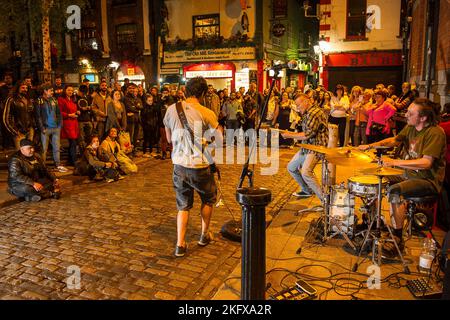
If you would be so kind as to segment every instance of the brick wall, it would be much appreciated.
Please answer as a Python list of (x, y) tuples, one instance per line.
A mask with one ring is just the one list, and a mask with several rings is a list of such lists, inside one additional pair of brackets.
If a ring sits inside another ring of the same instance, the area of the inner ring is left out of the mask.
[(440, 1), (440, 13), (439, 20), (438, 41), (436, 63), (436, 71), (441, 71), (446, 70), (446, 66), (450, 66), (449, 51), (450, 53), (450, 42), (449, 35), (450, 25), (450, 21), (448, 16), (450, 12), (450, 5), (449, 1)]
[(411, 34), (410, 57), (410, 77), (413, 78), (420, 76), (422, 73), (424, 62), (425, 35), (426, 25), (426, 0), (419, 0), (415, 2), (413, 9), (411, 28)]

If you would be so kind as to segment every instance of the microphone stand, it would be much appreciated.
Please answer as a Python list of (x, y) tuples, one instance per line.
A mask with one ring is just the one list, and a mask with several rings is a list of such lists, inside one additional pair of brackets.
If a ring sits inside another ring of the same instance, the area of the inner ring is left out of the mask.
[[(241, 265), (241, 300), (265, 300), (266, 290), (265, 280), (266, 270), (266, 233), (265, 208), (272, 200), (270, 190), (263, 188), (254, 187), (253, 172), (249, 167), (249, 163), (252, 155), (256, 147), (256, 142), (249, 146), (249, 153), (242, 170), (236, 192), (236, 199), (241, 206), (242, 210), (242, 237), (241, 246), (242, 250)], [(259, 132), (267, 106), (280, 70), (275, 67), (274, 76), (268, 94), (261, 110), (259, 122), (256, 129), (257, 134)], [(249, 187), (242, 187), (246, 176), (249, 180)]]

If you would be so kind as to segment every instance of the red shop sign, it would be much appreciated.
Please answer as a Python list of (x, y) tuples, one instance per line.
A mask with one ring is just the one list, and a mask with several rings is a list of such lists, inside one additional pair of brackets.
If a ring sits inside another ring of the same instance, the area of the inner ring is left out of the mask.
[(388, 66), (401, 66), (402, 64), (401, 52), (367, 52), (363, 53), (350, 53), (334, 54), (330, 54), (326, 56), (326, 65), (329, 67), (353, 67)]

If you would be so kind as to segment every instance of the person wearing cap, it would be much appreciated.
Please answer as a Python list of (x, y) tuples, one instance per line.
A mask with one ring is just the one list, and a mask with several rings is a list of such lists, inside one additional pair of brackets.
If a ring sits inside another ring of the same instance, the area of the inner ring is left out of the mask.
[(56, 168), (60, 172), (67, 172), (68, 170), (61, 165), (60, 152), (60, 135), (62, 124), (62, 115), (57, 101), (53, 96), (53, 87), (49, 84), (42, 85), (43, 95), (37, 99), (37, 103), (35, 107), (36, 119), (41, 134), (42, 152), (42, 158), (45, 163), (46, 160), (49, 141), (51, 140), (53, 153), (53, 158)]
[(20, 142), (20, 148), (16, 153), (12, 155), (8, 163), (8, 192), (16, 197), (23, 198), (27, 201), (39, 201), (44, 198), (52, 197), (58, 199), (60, 196), (60, 189), (58, 180), (54, 174), (47, 169), (43, 160), (38, 154), (34, 152), (34, 147), (32, 142), (27, 139), (22, 139)]

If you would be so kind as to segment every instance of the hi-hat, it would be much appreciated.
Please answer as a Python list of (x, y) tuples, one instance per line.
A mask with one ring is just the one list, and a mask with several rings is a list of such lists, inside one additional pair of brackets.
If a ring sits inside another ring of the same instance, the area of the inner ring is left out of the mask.
[(378, 167), (376, 168), (369, 168), (361, 170), (362, 173), (371, 175), (382, 176), (396, 176), (403, 175), (404, 171), (399, 169), (383, 167)]

